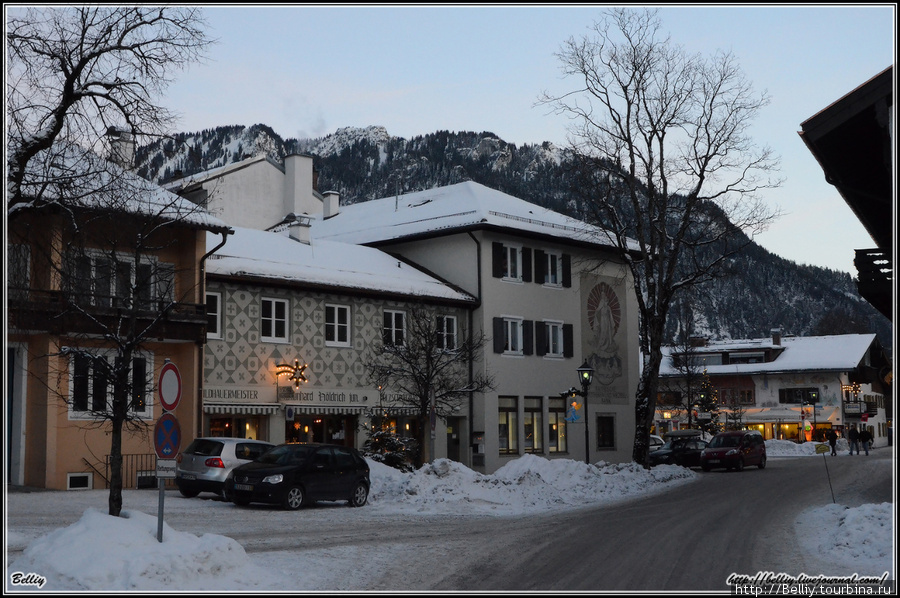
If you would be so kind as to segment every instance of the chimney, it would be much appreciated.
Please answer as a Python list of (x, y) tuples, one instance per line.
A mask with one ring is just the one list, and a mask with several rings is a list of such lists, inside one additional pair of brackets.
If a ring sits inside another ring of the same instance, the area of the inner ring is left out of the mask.
[(779, 328), (775, 328), (771, 329), (771, 333), (773, 346), (780, 346), (782, 338), (782, 330), (779, 326)]
[(121, 131), (112, 125), (107, 131), (107, 135), (110, 145), (110, 161), (116, 164), (126, 170), (131, 170), (134, 166), (135, 143), (131, 134), (125, 131)]
[(340, 194), (335, 191), (329, 191), (324, 193), (323, 206), (323, 216), (325, 220), (337, 215), (340, 211)]
[(312, 202), (313, 196), (313, 160), (310, 156), (298, 154), (291, 154), (284, 157), (284, 174), (283, 203), (284, 213), (312, 213), (316, 210)]
[(287, 218), (293, 218), (293, 222), (288, 225), (288, 230), (290, 238), (310, 246), (311, 241), (310, 232), (311, 221), (309, 217), (305, 215), (299, 216), (295, 214), (289, 214)]

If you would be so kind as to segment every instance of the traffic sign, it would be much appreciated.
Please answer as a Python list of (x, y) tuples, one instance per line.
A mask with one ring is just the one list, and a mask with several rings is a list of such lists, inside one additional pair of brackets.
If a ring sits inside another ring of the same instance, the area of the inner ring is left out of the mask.
[(157, 456), (161, 459), (174, 459), (176, 456), (180, 447), (181, 437), (180, 425), (174, 415), (170, 413), (164, 413), (159, 419), (156, 424), (154, 432), (154, 443)]
[(167, 360), (162, 367), (160, 372), (158, 385), (160, 402), (164, 410), (169, 411), (174, 411), (181, 398), (182, 390), (182, 383), (179, 371), (175, 364)]

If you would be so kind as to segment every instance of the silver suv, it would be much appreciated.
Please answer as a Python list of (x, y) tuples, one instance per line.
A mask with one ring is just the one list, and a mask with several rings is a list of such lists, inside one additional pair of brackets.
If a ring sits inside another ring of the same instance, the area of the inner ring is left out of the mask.
[(234, 467), (252, 461), (276, 445), (263, 441), (238, 438), (216, 437), (214, 438), (197, 438), (182, 452), (176, 457), (176, 476), (175, 481), (181, 494), (189, 498), (197, 496), (201, 492), (210, 492), (223, 496), (224, 484), (227, 475)]

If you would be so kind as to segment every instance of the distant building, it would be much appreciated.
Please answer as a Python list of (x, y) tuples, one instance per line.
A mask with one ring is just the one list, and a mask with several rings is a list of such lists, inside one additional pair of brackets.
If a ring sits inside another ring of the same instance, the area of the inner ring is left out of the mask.
[[(684, 397), (697, 395), (697, 373), (709, 381), (718, 403), (720, 425), (741, 428), (759, 429), (766, 439), (821, 440), (830, 428), (844, 434), (851, 424), (870, 427), (877, 447), (889, 444), (887, 410), (891, 399), (892, 370), (888, 357), (874, 334), (858, 334), (806, 337), (783, 336), (776, 328), (770, 338), (724, 341), (708, 341), (700, 338), (687, 346), (665, 347), (660, 376), (660, 395), (657, 406), (656, 425), (662, 432), (685, 426), (689, 408), (694, 422), (709, 416), (696, 410)], [(693, 379), (693, 388), (689, 388), (689, 379)]]

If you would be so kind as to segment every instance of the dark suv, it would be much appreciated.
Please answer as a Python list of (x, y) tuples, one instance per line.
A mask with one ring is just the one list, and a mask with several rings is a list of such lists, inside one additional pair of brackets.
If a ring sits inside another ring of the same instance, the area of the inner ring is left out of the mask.
[(279, 445), (252, 462), (237, 467), (228, 475), (225, 485), (225, 496), (237, 505), (243, 506), (253, 502), (279, 504), (291, 511), (318, 500), (346, 500), (353, 507), (363, 506), (367, 501), (370, 486), (369, 465), (355, 449), (341, 445), (296, 443)]
[(701, 453), (700, 460), (701, 467), (705, 472), (715, 468), (735, 469), (741, 472), (745, 465), (755, 465), (762, 469), (766, 466), (766, 451), (765, 442), (761, 434), (757, 431), (744, 430), (718, 433)]

